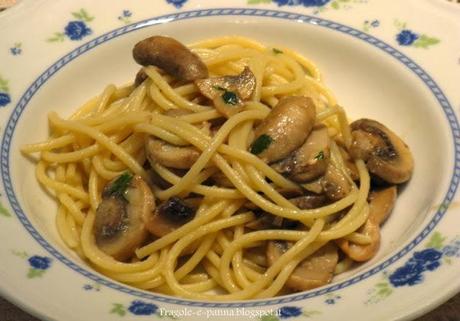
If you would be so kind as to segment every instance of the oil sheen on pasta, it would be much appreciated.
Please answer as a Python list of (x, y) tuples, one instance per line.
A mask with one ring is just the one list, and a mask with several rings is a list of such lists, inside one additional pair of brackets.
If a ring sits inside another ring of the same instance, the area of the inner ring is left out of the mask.
[(224, 301), (267, 298), (323, 286), (332, 281), (334, 276), (374, 257), (380, 245), (380, 226), (391, 212), (397, 193), (397, 185), (409, 180), (413, 170), (413, 160), (409, 148), (395, 133), (379, 122), (365, 118), (349, 123), (344, 110), (322, 80), (320, 72), (312, 61), (288, 48), (265, 46), (251, 39), (235, 36), (205, 40), (186, 47), (172, 38), (157, 36), (140, 41), (133, 49), (133, 54), (141, 69), (127, 86), (108, 85), (99, 96), (92, 98), (66, 120), (52, 111), (48, 117), (51, 135), (43, 142), (23, 146), (22, 153), (36, 155), (36, 176), (41, 185), (52, 192), (58, 205), (56, 225), (63, 242), (97, 271), (113, 279), (137, 288), (191, 299)]

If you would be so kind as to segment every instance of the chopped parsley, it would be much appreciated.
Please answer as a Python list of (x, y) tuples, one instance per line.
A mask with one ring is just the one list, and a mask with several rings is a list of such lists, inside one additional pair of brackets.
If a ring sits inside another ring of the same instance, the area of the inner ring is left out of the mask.
[(112, 196), (124, 196), (124, 194), (128, 187), (133, 177), (134, 176), (127, 172), (125, 172), (116, 179), (111, 185), (108, 191), (108, 194)]
[(266, 149), (270, 146), (269, 145), (273, 142), (273, 140), (269, 135), (263, 134), (264, 135), (259, 136), (253, 143), (251, 147), (251, 153), (257, 155), (261, 153)]
[(273, 53), (276, 54), (281, 54), (284, 52), (281, 50), (276, 48), (272, 48)]
[(225, 91), (222, 96), (223, 101), (227, 104), (229, 105), (233, 105), (233, 106), (238, 104), (239, 100), (237, 94), (231, 91)]
[(313, 158), (316, 160), (323, 160), (325, 157), (324, 152), (322, 150)]

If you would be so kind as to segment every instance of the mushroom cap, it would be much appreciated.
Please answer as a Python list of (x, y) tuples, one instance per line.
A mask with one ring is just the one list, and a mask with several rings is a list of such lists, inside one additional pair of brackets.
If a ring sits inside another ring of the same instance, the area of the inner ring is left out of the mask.
[(151, 215), (146, 223), (146, 227), (150, 233), (158, 237), (161, 237), (175, 230), (195, 217), (196, 208), (189, 203), (195, 201), (192, 198), (188, 203), (179, 197), (174, 196), (170, 198), (157, 207), (153, 215)]
[(359, 262), (364, 262), (374, 257), (380, 246), (381, 237), (380, 226), (390, 214), (394, 206), (397, 195), (397, 189), (395, 185), (381, 190), (372, 191), (369, 196), (369, 215), (367, 220), (364, 225), (360, 228), (359, 232), (364, 234), (370, 237), (371, 241), (369, 244), (357, 244), (345, 239), (340, 239), (336, 241), (339, 247), (353, 260)]
[(220, 77), (214, 77), (203, 79), (196, 80), (195, 83), (198, 88), (203, 95), (208, 98), (212, 100), (216, 98), (217, 96), (221, 96), (224, 90), (238, 94), (239, 98), (243, 100), (250, 98), (255, 89), (256, 85), (256, 80), (255, 76), (252, 72), (249, 67), (245, 66), (243, 70), (240, 74), (234, 76), (232, 75), (228, 75)]
[(409, 180), (413, 172), (414, 164), (412, 155), (407, 145), (392, 131), (382, 124), (374, 120), (366, 119), (361, 119), (351, 123), (352, 134), (353, 140), (350, 149), (351, 156), (356, 159), (363, 159), (366, 163), (369, 170), (372, 174), (392, 184), (397, 184), (405, 182)]
[(253, 145), (262, 137), (269, 137), (271, 141), (265, 149), (261, 151), (258, 155), (261, 159), (268, 163), (272, 163), (285, 158), (304, 143), (312, 130), (316, 119), (316, 109), (312, 99), (308, 97), (298, 96), (283, 97), (256, 129)]
[(330, 157), (330, 140), (327, 127), (323, 125), (315, 126), (303, 144), (286, 158), (270, 166), (276, 170), (296, 182), (303, 183), (313, 180), (323, 175), (327, 169)]
[(194, 80), (208, 77), (208, 69), (202, 60), (188, 48), (178, 41), (172, 38), (163, 36), (152, 36), (141, 41), (136, 44), (133, 49), (133, 56), (136, 62), (144, 66), (152, 65), (156, 66), (177, 79), (187, 81), (192, 81)]
[(330, 163), (328, 164), (325, 175), (321, 179), (321, 184), (326, 195), (330, 200), (335, 201), (339, 200), (343, 198), (350, 193), (352, 187), (350, 183), (343, 173), (340, 170)]
[(195, 148), (191, 146), (175, 146), (168, 143), (160, 139), (156, 138), (152, 136), (148, 136), (146, 139), (145, 150), (147, 159), (152, 163), (158, 163), (164, 166), (177, 169), (188, 169), (193, 166), (193, 165), (200, 156), (200, 152)]
[(107, 189), (117, 182), (117, 179), (108, 184), (104, 192), (102, 201), (96, 210), (96, 214), (94, 226), (94, 232), (97, 245), (102, 251), (120, 261), (124, 261), (132, 256), (136, 248), (140, 247), (148, 237), (148, 232), (145, 227), (145, 223), (152, 214), (155, 207), (154, 197), (150, 189), (140, 176), (134, 176), (122, 193), (109, 194)]
[[(332, 280), (334, 271), (338, 261), (338, 253), (337, 248), (334, 244), (329, 242), (299, 264), (294, 270), (286, 282), (286, 284), (289, 288), (300, 291), (304, 291), (318, 287), (328, 283)], [(266, 250), (268, 264), (272, 265), (290, 246), (289, 242), (275, 241), (269, 241)]]

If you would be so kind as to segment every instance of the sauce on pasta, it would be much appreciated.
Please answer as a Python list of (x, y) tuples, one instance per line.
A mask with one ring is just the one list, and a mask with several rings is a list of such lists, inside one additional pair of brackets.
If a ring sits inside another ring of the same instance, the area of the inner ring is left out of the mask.
[(51, 135), (45, 142), (23, 146), (23, 154), (39, 153), (36, 168), (37, 181), (54, 194), (59, 207), (56, 217), (57, 230), (65, 244), (103, 275), (137, 288), (198, 300), (240, 300), (270, 297), (314, 288), (329, 283), (335, 275), (375, 256), (380, 244), (380, 226), (391, 212), (397, 193), (397, 185), (409, 180), (413, 170), (413, 160), (409, 149), (397, 135), (380, 122), (364, 118), (349, 123), (344, 110), (324, 83), (319, 70), (313, 62), (288, 48), (267, 47), (251, 39), (235, 36), (205, 40), (187, 47), (172, 38), (156, 36), (140, 41), (133, 49), (134, 59), (142, 66), (133, 83), (120, 87), (108, 85), (101, 94), (85, 103), (67, 120), (52, 112), (48, 115)]

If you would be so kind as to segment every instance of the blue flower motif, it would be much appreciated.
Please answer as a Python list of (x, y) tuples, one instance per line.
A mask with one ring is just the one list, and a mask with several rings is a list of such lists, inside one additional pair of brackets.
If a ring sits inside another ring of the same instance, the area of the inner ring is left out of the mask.
[(302, 5), (306, 7), (318, 7), (323, 6), (329, 2), (331, 1), (329, 0), (273, 0), (274, 2), (278, 4), (278, 6), (286, 6), (284, 5), (291, 6)]
[(413, 255), (413, 258), (420, 261), (436, 261), (440, 259), (443, 253), (433, 248), (427, 248), (429, 249), (425, 249), (419, 252), (415, 252)]
[(379, 26), (380, 24), (379, 20), (374, 20), (370, 23), (373, 28), (374, 26), (374, 28)]
[(397, 33), (396, 39), (399, 44), (405, 46), (409, 46), (413, 44), (415, 40), (419, 39), (419, 35), (407, 29), (403, 29), (398, 35)]
[(150, 315), (154, 314), (157, 310), (158, 308), (156, 305), (138, 300), (132, 302), (128, 309), (130, 312), (136, 315)]
[(279, 309), (279, 315), (280, 319), (284, 319), (292, 317), (296, 317), (302, 314), (302, 309), (298, 307), (292, 306), (284, 306)]
[(73, 21), (69, 22), (65, 28), (65, 35), (66, 35), (72, 40), (80, 40), (84, 37), (92, 33), (92, 31), (85, 23), (85, 22), (77, 20), (78, 21)]
[(49, 268), (51, 263), (51, 259), (47, 257), (44, 257), (35, 255), (29, 258), (28, 261), (32, 268), (40, 270), (45, 270)]
[(10, 98), (9, 94), (0, 92), (0, 107), (4, 107), (5, 106), (11, 102), (11, 98)]
[(167, 0), (167, 3), (174, 5), (177, 8), (181, 8), (184, 4), (185, 2), (186, 4), (187, 0)]
[(123, 10), (122, 15), (124, 17), (130, 17), (132, 16), (132, 12), (129, 10), (125, 10), (127, 9)]
[(327, 299), (324, 301), (326, 304), (332, 305), (335, 304), (335, 300), (331, 298)]
[(407, 285), (411, 286), (417, 284), (421, 282), (423, 278), (422, 273), (424, 270), (422, 266), (417, 264), (406, 264), (399, 268), (389, 276), (389, 280), (392, 285), (396, 287)]
[(16, 47), (12, 47), (11, 46), (10, 51), (12, 55), (20, 55), (22, 53), (22, 49), (18, 46), (14, 46)]

